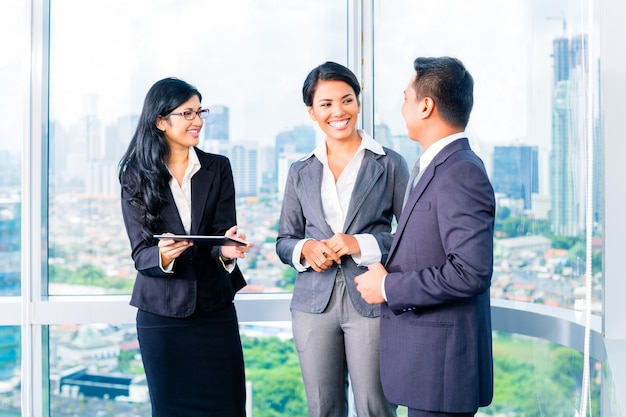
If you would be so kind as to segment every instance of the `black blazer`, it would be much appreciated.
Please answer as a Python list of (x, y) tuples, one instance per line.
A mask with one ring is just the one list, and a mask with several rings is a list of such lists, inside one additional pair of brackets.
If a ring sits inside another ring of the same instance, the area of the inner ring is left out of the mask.
[[(232, 303), (235, 292), (247, 285), (238, 267), (231, 273), (226, 272), (219, 259), (219, 247), (196, 245), (185, 251), (175, 260), (173, 273), (166, 273), (159, 266), (159, 252), (157, 241), (147, 242), (141, 237), (142, 224), (139, 210), (130, 203), (128, 194), (122, 186), (122, 212), (127, 233), (129, 237), (137, 275), (130, 302), (133, 306), (151, 313), (171, 317), (188, 317), (198, 308), (207, 312), (220, 310)], [(233, 177), (229, 160), (224, 156), (206, 153), (194, 147), (202, 168), (191, 179), (191, 235), (224, 235), (225, 231), (236, 224), (235, 193)], [(163, 208), (162, 216), (165, 227), (159, 233), (186, 234), (171, 192), (168, 186), (166, 194), (167, 203)]]

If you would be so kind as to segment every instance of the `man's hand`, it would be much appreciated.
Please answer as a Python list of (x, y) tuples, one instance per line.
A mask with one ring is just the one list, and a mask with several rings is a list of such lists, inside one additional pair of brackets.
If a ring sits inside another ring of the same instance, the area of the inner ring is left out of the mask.
[(385, 302), (382, 292), (382, 282), (387, 273), (387, 271), (381, 263), (376, 263), (368, 266), (368, 271), (356, 277), (354, 282), (357, 284), (357, 288), (364, 300), (370, 304), (379, 304)]

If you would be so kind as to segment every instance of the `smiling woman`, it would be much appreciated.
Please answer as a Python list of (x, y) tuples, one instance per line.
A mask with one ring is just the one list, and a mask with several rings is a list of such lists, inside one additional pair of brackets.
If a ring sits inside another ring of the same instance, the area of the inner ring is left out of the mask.
[(205, 416), (209, 414), (237, 417), (245, 416), (244, 366), (236, 312), (233, 304), (234, 294), (246, 285), (236, 260), (245, 256), (251, 245), (202, 246), (187, 240), (155, 239), (154, 235), (160, 231), (181, 235), (218, 235), (245, 240), (245, 235), (237, 233), (234, 185), (229, 161), (226, 157), (203, 152), (196, 147), (203, 123), (201, 105), (202, 96), (197, 89), (184, 81), (171, 77), (156, 82), (147, 93), (136, 131), (120, 163), (119, 177), (122, 190), (122, 212), (137, 273), (130, 304), (137, 307), (137, 333), (154, 415)]
[(360, 106), (360, 84), (354, 73), (344, 66), (333, 62), (326, 62), (311, 70), (304, 81), (302, 96), (311, 119), (316, 121), (324, 135), (324, 140), (310, 153), (290, 166), (285, 188), (276, 247), (281, 261), (298, 271), (291, 305), (294, 339), (298, 352), (307, 396), (309, 416), (348, 416), (348, 386), (344, 383), (350, 378), (357, 414), (365, 416), (395, 416), (397, 407), (385, 399), (380, 382), (378, 356), (380, 306), (369, 306), (357, 292), (354, 280), (370, 264), (385, 261), (391, 241), (391, 224), (399, 218), (408, 172), (404, 158), (392, 150), (384, 148), (364, 131), (356, 129)]

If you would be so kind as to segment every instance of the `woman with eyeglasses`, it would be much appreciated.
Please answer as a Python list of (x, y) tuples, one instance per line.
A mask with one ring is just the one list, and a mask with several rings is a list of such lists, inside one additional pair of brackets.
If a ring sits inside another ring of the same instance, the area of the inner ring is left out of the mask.
[(333, 62), (327, 62), (311, 70), (304, 82), (302, 96), (310, 117), (320, 128), (326, 138), (310, 154), (291, 165), (285, 188), (276, 247), (280, 259), (298, 271), (291, 303), (293, 333), (301, 367), (307, 399), (309, 417), (348, 417), (348, 387), (352, 389), (358, 417), (390, 417), (396, 415), (396, 407), (387, 401), (383, 393), (379, 372), (379, 324), (380, 306), (367, 304), (356, 289), (354, 277), (367, 271), (367, 265), (377, 262), (385, 262), (392, 240), (392, 220), (400, 215), (408, 174), (407, 163), (400, 154), (382, 146), (364, 131), (357, 128), (360, 109), (360, 85), (352, 70)]
[[(237, 231), (234, 182), (229, 160), (224, 156), (206, 153), (197, 148), (202, 127), (209, 110), (201, 107), (202, 96), (196, 88), (184, 81), (174, 78), (166, 78), (155, 83), (147, 93), (136, 130), (119, 166), (123, 216), (137, 273), (130, 304), (137, 307), (137, 332), (151, 400), (153, 416), (211, 416), (236, 417), (245, 416), (245, 394), (244, 363), (236, 313), (233, 302), (234, 294), (246, 284), (236, 262), (236, 258), (243, 258), (252, 244), (240, 246), (208, 246), (166, 237), (170, 235), (196, 235), (225, 236), (245, 241), (245, 235)], [(154, 235), (167, 235), (157, 240)]]

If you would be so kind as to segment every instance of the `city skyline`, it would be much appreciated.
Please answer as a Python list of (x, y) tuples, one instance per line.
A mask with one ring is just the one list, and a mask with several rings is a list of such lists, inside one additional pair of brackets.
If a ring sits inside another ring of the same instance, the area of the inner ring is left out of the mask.
[[(186, 2), (182, 5), (165, 1), (155, 8), (151, 22), (142, 22), (147, 32), (136, 32), (134, 20), (115, 14), (115, 7), (97, 3), (86, 5), (77, 0), (52, 3), (53, 14), (64, 21), (51, 23), (51, 84), (50, 117), (63, 127), (77, 122), (85, 112), (97, 113), (106, 126), (124, 114), (138, 113), (148, 87), (157, 79), (173, 75), (186, 79), (197, 86), (203, 94), (205, 106), (224, 105), (231, 109), (231, 141), (236, 142), (256, 141), (269, 145), (278, 132), (303, 124), (313, 125), (301, 100), (301, 84), (309, 70), (326, 59), (346, 63), (345, 10), (331, 3), (314, 6), (302, 1), (291, 2), (289, 7), (246, 1), (248, 8), (223, 3), (209, 7), (203, 32), (208, 39), (228, 39), (221, 42), (208, 42), (200, 54), (194, 42), (181, 42), (175, 36), (152, 43), (146, 40), (159, 23), (174, 15), (172, 33), (185, 33), (186, 21), (182, 16), (201, 7), (201, 3)], [(505, 144), (517, 141), (550, 149), (551, 41), (558, 36), (575, 36), (584, 31), (584, 17), (563, 13), (565, 0), (546, 3), (535, 0), (509, 2), (488, 31), (473, 29), (473, 35), (454, 43), (437, 37), (413, 37), (411, 29), (398, 34), (401, 42), (393, 35), (398, 27), (411, 27), (410, 16), (439, 16), (450, 6), (468, 8), (467, 13), (457, 13), (461, 20), (446, 23), (462, 25), (484, 9), (455, 4), (450, 0), (434, 4), (376, 3), (373, 12), (378, 31), (373, 45), (379, 55), (389, 54), (389, 59), (376, 60), (374, 118), (388, 126), (393, 135), (405, 134), (405, 128), (400, 113), (402, 93), (411, 74), (411, 62), (416, 55), (454, 55), (462, 59), (476, 80), (475, 107), (467, 132), (477, 146)], [(296, 40), (273, 36), (276, 30), (270, 23), (282, 15), (294, 33), (302, 33), (297, 27), (311, 21), (328, 21), (324, 27), (310, 26), (316, 36)], [(0, 71), (25, 78), (17, 60), (21, 45), (17, 42), (0, 60)], [(96, 31), (116, 20), (119, 31), (108, 31), (111, 37), (96, 43), (75, 35), (90, 30)], [(188, 52), (192, 61), (158, 60), (158, 65), (152, 64), (160, 48)], [(97, 7), (97, 13), (87, 13), (99, 17), (78, 22), (64, 20), (71, 8)], [(17, 82), (0, 101), (0, 110), (13, 110), (15, 97), (20, 97)], [(436, 33), (441, 20), (424, 18), (420, 22), (420, 33)], [(230, 16), (235, 6), (244, 23), (233, 30), (221, 16)], [(20, 137), (23, 126), (0, 126), (2, 137)], [(0, 149), (19, 149), (20, 141), (1, 140)], [(14, 34), (20, 22), (7, 22), (1, 33)], [(494, 0), (489, 0), (484, 6), (497, 11), (504, 6)], [(528, 42), (528, 26), (533, 28), (533, 39)], [(123, 7), (142, 8), (141, 1)], [(400, 13), (396, 7), (413, 11)], [(289, 58), (281, 53), (289, 49)], [(76, 55), (78, 49), (88, 55)], [(108, 45), (117, 45), (113, 51)]]

